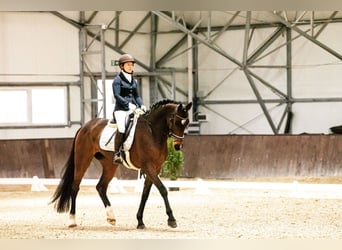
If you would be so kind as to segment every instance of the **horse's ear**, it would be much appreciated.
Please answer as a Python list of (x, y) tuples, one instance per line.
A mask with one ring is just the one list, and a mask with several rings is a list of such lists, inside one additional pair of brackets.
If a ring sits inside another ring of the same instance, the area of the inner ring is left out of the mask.
[(187, 111), (191, 109), (192, 105), (192, 102), (191, 102), (187, 104), (185, 108)]
[(181, 104), (180, 103), (177, 107), (177, 112), (181, 112), (183, 109), (183, 105)]
[(192, 102), (188, 103), (184, 108), (182, 104), (179, 104), (177, 108), (177, 110), (178, 112), (185, 111), (187, 112), (190, 108), (191, 110), (192, 104)]

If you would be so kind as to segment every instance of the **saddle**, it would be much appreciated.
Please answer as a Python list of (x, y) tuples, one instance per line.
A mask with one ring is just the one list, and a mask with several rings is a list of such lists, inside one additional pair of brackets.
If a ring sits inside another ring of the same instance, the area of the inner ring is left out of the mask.
[[(133, 125), (134, 117), (135, 113), (131, 113), (129, 116), (129, 118), (126, 124), (124, 138), (124, 142), (127, 139), (131, 131)], [(109, 121), (107, 125), (108, 126), (115, 128), (117, 128), (117, 124), (113, 111), (113, 118), (110, 120)], [(114, 138), (115, 135), (117, 130), (115, 130), (111, 137), (109, 139), (106, 145), (109, 144), (111, 139)]]
[[(124, 137), (124, 141), (123, 146), (121, 152), (121, 156), (123, 160), (123, 165), (128, 168), (138, 170), (138, 168), (133, 165), (130, 160), (129, 151), (133, 143), (134, 136), (135, 132), (135, 129), (139, 116), (145, 113), (140, 109), (136, 109), (129, 117), (128, 121), (126, 125), (126, 131)], [(104, 128), (101, 134), (99, 142), (100, 148), (107, 151), (114, 151), (115, 135), (117, 131), (117, 125), (114, 117), (113, 119), (108, 121), (107, 125)]]

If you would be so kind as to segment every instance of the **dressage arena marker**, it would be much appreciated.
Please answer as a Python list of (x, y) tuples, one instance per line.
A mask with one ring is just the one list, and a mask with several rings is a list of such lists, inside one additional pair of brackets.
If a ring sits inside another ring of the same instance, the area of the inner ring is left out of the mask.
[(200, 178), (197, 179), (195, 194), (202, 194), (204, 195), (211, 194), (211, 192), (206, 183)]
[(48, 190), (44, 185), (42, 182), (37, 176), (33, 176), (32, 180), (31, 191), (48, 191)]
[[(269, 190), (286, 191), (280, 195), (293, 198), (312, 198), (335, 199), (342, 199), (342, 184), (314, 184), (300, 183), (296, 180), (290, 183), (258, 182), (244, 182), (217, 180), (205, 180), (197, 179), (195, 180), (177, 180), (173, 181), (169, 180), (163, 180), (164, 185), (168, 188), (176, 185), (181, 189), (193, 189), (195, 194), (203, 194), (206, 192), (214, 193), (214, 189), (226, 189), (249, 190)], [(31, 191), (46, 191), (47, 189), (44, 185), (58, 185), (61, 179), (53, 178), (42, 178), (35, 177), (31, 178), (0, 178), (0, 185), (31, 185)], [(125, 192), (126, 187), (134, 188), (135, 192), (141, 192), (144, 180), (142, 177), (135, 180), (121, 180), (113, 179), (111, 185), (115, 186), (108, 190), (118, 192)], [(96, 186), (98, 179), (83, 179), (80, 186)]]
[(298, 181), (293, 181), (292, 186), (292, 188), (291, 197), (296, 198), (308, 198), (308, 195), (300, 189), (300, 185)]

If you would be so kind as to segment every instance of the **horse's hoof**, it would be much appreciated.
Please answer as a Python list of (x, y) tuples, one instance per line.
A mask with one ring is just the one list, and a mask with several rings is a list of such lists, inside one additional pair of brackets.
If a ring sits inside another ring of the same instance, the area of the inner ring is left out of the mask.
[(144, 224), (139, 224), (137, 227), (137, 229), (145, 229), (146, 228)]
[(77, 224), (71, 224), (67, 227), (72, 228), (76, 228), (77, 226)]
[(168, 226), (170, 226), (172, 228), (176, 228), (177, 226), (176, 220), (172, 220), (174, 221), (168, 221)]
[(112, 225), (115, 226), (116, 224), (116, 219), (108, 218), (107, 217), (107, 222)]

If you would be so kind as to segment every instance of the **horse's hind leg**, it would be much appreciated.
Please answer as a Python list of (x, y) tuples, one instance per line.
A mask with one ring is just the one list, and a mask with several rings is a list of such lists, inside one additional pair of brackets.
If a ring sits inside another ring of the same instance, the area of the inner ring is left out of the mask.
[(69, 214), (69, 225), (68, 225), (70, 228), (75, 227), (77, 226), (76, 219), (76, 200), (79, 189), (79, 186), (80, 182), (74, 182), (73, 184), (71, 196), (71, 208)]
[(96, 188), (101, 199), (105, 207), (107, 218), (107, 222), (111, 224), (111, 225), (115, 225), (116, 224), (116, 220), (113, 209), (112, 210), (111, 204), (109, 200), (107, 195), (107, 191), (109, 183), (112, 179), (116, 171), (117, 167), (117, 165), (113, 165), (112, 163), (112, 159), (110, 159), (104, 158), (100, 160), (102, 167), (103, 165), (103, 170), (102, 175), (97, 185), (96, 184)]
[(75, 167), (74, 180), (72, 185), (71, 202), (71, 208), (69, 214), (69, 226), (70, 228), (75, 227), (77, 226), (76, 219), (76, 199), (78, 194), (81, 181), (84, 175), (92, 160), (93, 156), (89, 154), (88, 158), (83, 155), (81, 155), (75, 154)]

